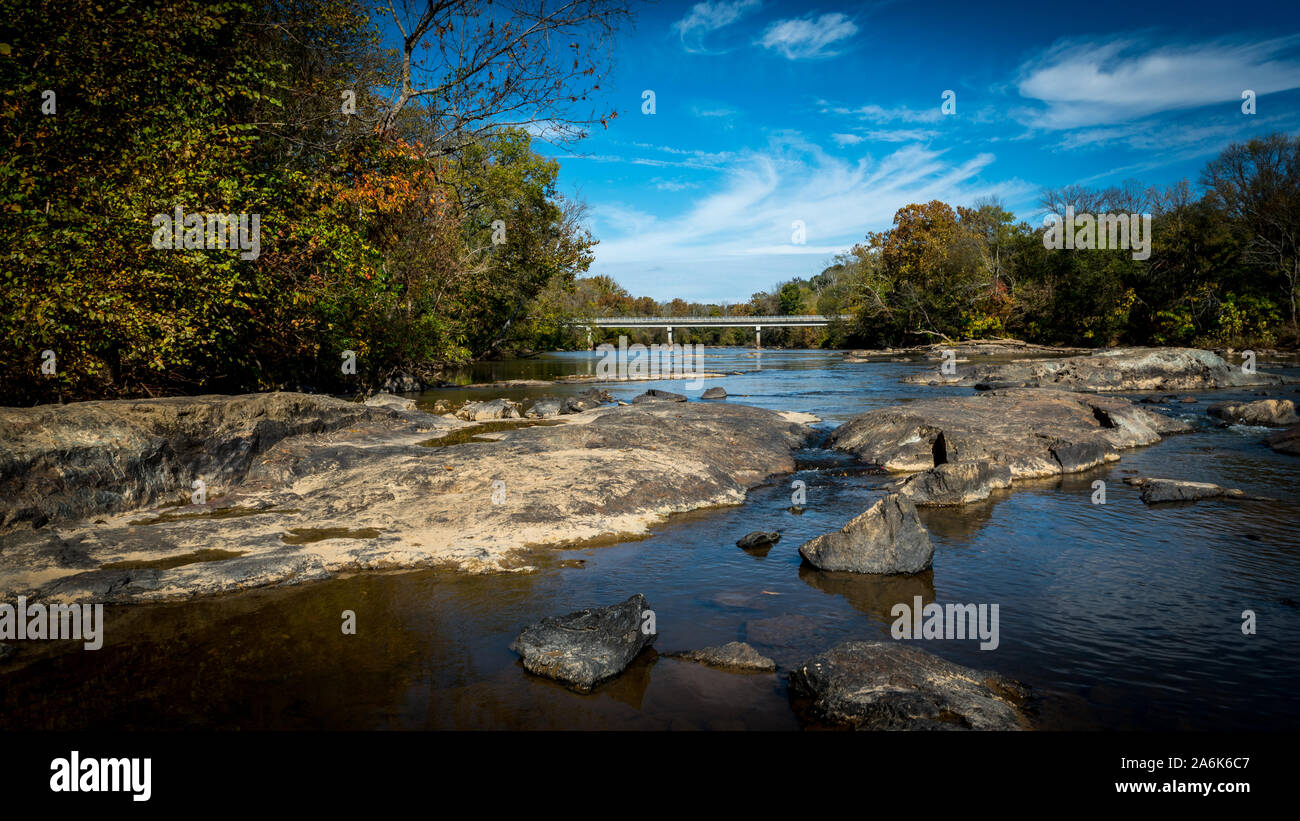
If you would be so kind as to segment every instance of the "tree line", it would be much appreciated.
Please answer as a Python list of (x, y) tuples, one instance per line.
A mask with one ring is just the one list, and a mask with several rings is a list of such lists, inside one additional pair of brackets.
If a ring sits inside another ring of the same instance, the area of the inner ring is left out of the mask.
[[(374, 387), (399, 372), (432, 378), (443, 367), (509, 348), (529, 333), (528, 311), (535, 296), (586, 271), (595, 240), (582, 228), (582, 206), (556, 192), (557, 163), (533, 151), (532, 136), (543, 122), (552, 142), (576, 139), (617, 114), (596, 105), (610, 65), (610, 46), (628, 11), (614, 0), (451, 0), (367, 4), (352, 0), (0, 0), (0, 246), (0, 402), (17, 404), (85, 398), (297, 388), (343, 392)], [(159, 216), (255, 215), (260, 233), (256, 256), (205, 243), (201, 230), (160, 247), (154, 241)]]

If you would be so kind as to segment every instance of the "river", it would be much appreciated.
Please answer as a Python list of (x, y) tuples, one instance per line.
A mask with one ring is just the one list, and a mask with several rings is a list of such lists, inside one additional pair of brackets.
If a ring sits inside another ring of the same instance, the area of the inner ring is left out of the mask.
[[(293, 587), (255, 590), (199, 601), (108, 608), (105, 647), (93, 653), (54, 643), (28, 650), (0, 687), (0, 726), (9, 729), (123, 728), (362, 729), (798, 729), (785, 689), (784, 670), (843, 639), (888, 639), (895, 602), (997, 603), (1000, 614), (999, 645), (990, 651), (969, 640), (917, 642), (956, 663), (1003, 673), (1034, 688), (1033, 717), (1039, 728), (1166, 730), (1297, 729), (1300, 710), (1293, 688), (1300, 679), (1300, 491), (1294, 479), (1300, 462), (1263, 446), (1263, 429), (1217, 428), (1204, 411), (1211, 400), (1257, 397), (1250, 391), (1222, 391), (1154, 408), (1195, 422), (1196, 431), (1124, 453), (1121, 460), (1079, 475), (1022, 483), (966, 508), (920, 510), (936, 546), (932, 571), (913, 577), (855, 577), (802, 567), (797, 546), (861, 513), (888, 478), (816, 447), (799, 454), (799, 471), (756, 488), (743, 505), (676, 516), (639, 541), (538, 552), (536, 573), (471, 576), (432, 570), (358, 575)], [(936, 363), (922, 361), (845, 364), (837, 352), (709, 348), (704, 368), (744, 374), (704, 382), (724, 386), (732, 402), (817, 414), (824, 430), (868, 409), (970, 389), (904, 385), (898, 377)], [(525, 673), (508, 644), (523, 626), (544, 616), (620, 601), (640, 591), (656, 613), (659, 640), (619, 678), (584, 696)], [(1213, 482), (1279, 501), (1209, 501), (1147, 508), (1121, 479), (1134, 474)], [(582, 352), (476, 365), (461, 377), (470, 383), (594, 373), (596, 354)], [(658, 654), (747, 639), (783, 667), (779, 674), (732, 674)], [(543, 388), (447, 388), (424, 393), (420, 400), (555, 395), (591, 388), (580, 383)], [(759, 529), (781, 531), (781, 541), (763, 556), (737, 549), (736, 538)], [(625, 401), (650, 387), (682, 391), (682, 381), (603, 386)], [(791, 482), (803, 480), (808, 498), (802, 513), (791, 512)], [(342, 610), (357, 613), (357, 636), (340, 633)], [(1092, 504), (1094, 480), (1106, 481), (1107, 504)], [(1256, 613), (1256, 633), (1242, 634), (1244, 610)]]

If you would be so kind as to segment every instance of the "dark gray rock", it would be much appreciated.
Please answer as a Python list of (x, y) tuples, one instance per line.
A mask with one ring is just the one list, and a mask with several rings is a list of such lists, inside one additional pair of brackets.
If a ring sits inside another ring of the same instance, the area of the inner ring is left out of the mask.
[(779, 541), (780, 535), (779, 531), (755, 531), (746, 535), (736, 542), (737, 547), (747, 550), (751, 550), (769, 547)]
[(0, 643), (0, 662), (4, 662), (16, 652), (16, 648), (12, 645)]
[(687, 397), (683, 395), (662, 390), (656, 389), (651, 389), (633, 399), (633, 404), (639, 404), (651, 401), (662, 401), (687, 402)]
[(906, 496), (917, 506), (941, 506), (960, 505), (988, 498), (992, 490), (1009, 487), (1011, 483), (1011, 472), (1009, 466), (996, 464), (988, 460), (974, 460), (944, 463), (909, 477), (898, 486), (898, 492)]
[(520, 418), (519, 410), (513, 402), (505, 399), (497, 399), (481, 402), (469, 402), (456, 411), (456, 416), (467, 421), (485, 421)]
[(898, 493), (892, 493), (879, 500), (860, 515), (849, 522), (839, 532), (818, 536), (799, 547), (800, 554), (812, 565), (823, 570), (881, 574), (916, 573), (931, 567), (934, 548), (928, 533), (917, 517), (916, 508), (910, 500)]
[(603, 390), (592, 388), (575, 395), (565, 398), (561, 412), (565, 414), (579, 413), (597, 408), (603, 405), (614, 401), (612, 395)]
[(769, 672), (774, 671), (777, 666), (775, 661), (762, 655), (749, 644), (741, 642), (731, 642), (719, 647), (712, 647), (672, 654), (669, 656), (720, 668), (746, 671)]
[(727, 394), (724, 388), (718, 387), (710, 387), (701, 394), (702, 399), (710, 400), (723, 399), (727, 398)]
[(1300, 455), (1300, 424), (1272, 435), (1266, 441), (1270, 448), (1277, 452), (1293, 455)]
[(1279, 427), (1285, 427), (1300, 423), (1293, 401), (1284, 399), (1280, 400), (1272, 399), (1247, 402), (1233, 402), (1229, 401), (1212, 403), (1207, 409), (1207, 413), (1230, 424)]
[(1105, 463), (1113, 453), (1112, 449), (1097, 441), (1058, 441), (1051, 444), (1048, 449), (1052, 456), (1061, 466), (1061, 473), (1079, 472)]
[(893, 642), (847, 642), (805, 661), (789, 674), (790, 692), (795, 709), (812, 721), (864, 730), (1021, 730), (1031, 727), (1021, 708), (1029, 692), (1024, 686), (1000, 676), (963, 667), (912, 646)]
[(1214, 484), (1159, 478), (1137, 477), (1124, 478), (1125, 483), (1139, 488), (1142, 501), (1148, 505), (1172, 502), (1186, 502), (1217, 498), (1228, 498), (1248, 500), (1268, 500), (1263, 497), (1252, 496), (1239, 489), (1225, 488)]
[(558, 398), (543, 398), (537, 400), (525, 411), (524, 415), (529, 418), (549, 418), (559, 416), (563, 411), (564, 401)]
[(559, 681), (579, 692), (590, 692), (596, 685), (621, 673), (642, 650), (654, 642), (656, 634), (643, 632), (643, 615), (649, 608), (642, 594), (635, 594), (623, 602), (607, 607), (577, 611), (566, 615), (546, 618), (524, 629), (511, 645), (511, 649), (520, 654), (525, 668), (534, 674)]

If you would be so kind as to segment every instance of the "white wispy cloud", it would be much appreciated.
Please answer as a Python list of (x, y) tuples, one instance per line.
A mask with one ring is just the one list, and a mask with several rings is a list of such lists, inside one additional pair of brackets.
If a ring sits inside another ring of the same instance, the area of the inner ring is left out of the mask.
[(703, 2), (695, 4), (683, 18), (673, 23), (672, 28), (679, 34), (683, 48), (688, 52), (702, 54), (717, 54), (721, 52), (711, 50), (704, 45), (705, 38), (711, 33), (734, 23), (761, 6), (761, 0), (718, 0), (714, 2)]
[(840, 133), (835, 133), (830, 136), (840, 146), (854, 145), (863, 142), (864, 138), (856, 134)]
[(811, 17), (781, 20), (771, 23), (756, 43), (762, 47), (778, 51), (790, 60), (826, 58), (836, 56), (839, 52), (831, 48), (836, 43), (857, 34), (858, 26), (844, 14), (836, 12), (822, 15), (815, 19)]
[(1250, 89), (1261, 95), (1300, 87), (1300, 62), (1295, 56), (1300, 34), (1259, 41), (1233, 41), (1222, 39), (1210, 42), (1153, 46), (1138, 38), (1062, 41), (1021, 65), (1016, 86), (1021, 96), (1042, 104), (1016, 112), (1022, 122), (1040, 128), (1057, 130), (1124, 123), (1163, 112), (1220, 104), (1229, 108), (1240, 105), (1242, 90)]

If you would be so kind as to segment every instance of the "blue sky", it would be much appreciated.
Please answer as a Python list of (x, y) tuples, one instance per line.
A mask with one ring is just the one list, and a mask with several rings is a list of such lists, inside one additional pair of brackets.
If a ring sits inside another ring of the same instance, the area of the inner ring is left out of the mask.
[[(815, 275), (838, 253), (888, 224), (902, 205), (939, 199), (958, 206), (995, 194), (1020, 218), (1039, 221), (1038, 191), (1072, 183), (1103, 187), (1133, 177), (1151, 185), (1196, 178), (1206, 161), (1229, 143), (1277, 130), (1300, 133), (1300, 13), (1295, 2), (1203, 2), (1098, 4), (971, 2), (782, 3), (772, 0), (715, 0), (638, 6), (635, 30), (623, 35), (607, 100), (621, 112), (609, 127), (564, 150), (538, 143), (538, 148), (561, 159), (560, 189), (589, 205), (589, 227), (600, 241), (590, 274), (608, 274), (636, 296), (736, 303), (789, 277)], [(1256, 114), (1241, 112), (1244, 88), (1256, 91)], [(956, 114), (941, 114), (943, 91), (955, 91)], [(655, 114), (642, 114), (642, 91), (655, 92)], [(807, 227), (803, 245), (791, 242), (796, 219)]]

